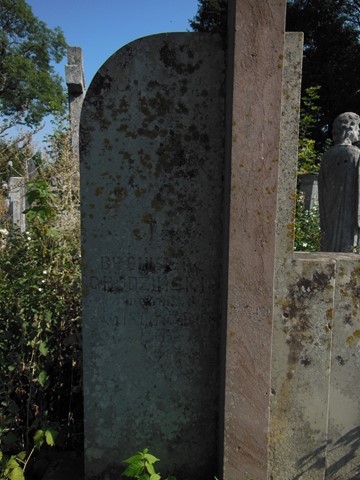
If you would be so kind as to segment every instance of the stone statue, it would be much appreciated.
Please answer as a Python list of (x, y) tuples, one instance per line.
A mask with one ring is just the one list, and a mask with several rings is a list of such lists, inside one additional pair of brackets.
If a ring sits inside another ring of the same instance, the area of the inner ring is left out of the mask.
[(329, 252), (359, 252), (360, 238), (359, 240), (360, 223), (359, 212), (360, 208), (359, 201), (359, 163), (360, 149), (352, 143), (359, 142), (359, 131), (360, 117), (354, 113), (348, 112), (340, 115), (335, 119), (332, 132), (334, 144), (324, 155), (322, 159), (319, 176), (319, 200), (321, 235), (321, 250)]

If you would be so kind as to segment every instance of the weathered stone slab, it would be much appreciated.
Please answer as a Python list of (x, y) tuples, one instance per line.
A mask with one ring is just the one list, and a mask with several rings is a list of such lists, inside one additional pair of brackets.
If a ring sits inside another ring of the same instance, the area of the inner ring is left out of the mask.
[(299, 32), (286, 32), (285, 39), (281, 120), (281, 132), (278, 189), (278, 202), (276, 224), (276, 249), (275, 282), (285, 273), (281, 261), (292, 258), (294, 245), (294, 226), (296, 202), (298, 148), (301, 90), (303, 43), (303, 34)]
[(358, 340), (359, 324), (359, 256), (351, 254), (293, 253), (296, 173), (297, 165), (298, 113), (300, 98), (301, 36), (292, 33), (286, 35), (283, 95), (281, 152), (279, 170), (277, 231), (276, 252), (274, 326), (272, 357), (272, 381), (269, 471), (270, 477), (278, 480), (355, 479), (359, 477), (359, 431), (360, 421), (358, 397), (359, 373)]
[(329, 400), (329, 413), (328, 442), (326, 464), (326, 479), (336, 480), (341, 478), (348, 479), (355, 479), (360, 478), (360, 410), (359, 394), (360, 376), (360, 357), (359, 353), (360, 341), (360, 260), (358, 255), (350, 255), (347, 259), (338, 259), (336, 263), (336, 288), (334, 302), (336, 307), (334, 311), (332, 345), (331, 378)]
[[(360, 334), (359, 303), (359, 255), (349, 254), (315, 254), (295, 253), (292, 260), (288, 260), (284, 273), (278, 283), (275, 311), (278, 311), (274, 332), (271, 419), (271, 455), (270, 460), (273, 477), (280, 480), (317, 479), (335, 480), (339, 479), (356, 480), (359, 476), (359, 451), (360, 411), (358, 399), (359, 371), (358, 347)], [(297, 332), (295, 341), (291, 341), (290, 326)]]
[(335, 269), (335, 261), (330, 262), (326, 259), (315, 261), (311, 258), (293, 259), (283, 263), (281, 276), (278, 276), (276, 295), (274, 326), (270, 444), (270, 472), (275, 480), (285, 480), (306, 479), (310, 480), (323, 479), (325, 460), (328, 413), (327, 405), (330, 376), (330, 365)]
[(228, 125), (231, 130), (232, 142), (229, 151), (231, 162), (229, 249), (225, 393), (224, 475), (226, 479), (240, 479), (248, 475), (259, 480), (267, 478), (268, 460), (268, 430), (270, 386), (270, 365), (273, 307), (276, 202), (277, 196), (281, 102), (282, 71), (285, 15), (285, 1), (237, 0), (235, 7), (235, 19), (234, 38), (234, 52), (229, 67), (233, 66), (232, 108)]
[(86, 478), (119, 479), (120, 461), (138, 450), (147, 447), (161, 458), (160, 470), (164, 475), (166, 470), (185, 480), (211, 478), (217, 472), (220, 377), (220, 294), (224, 161), (224, 55), (220, 38), (191, 33), (157, 35), (133, 42), (115, 53), (98, 72), (89, 88), (84, 102), (81, 121), (81, 172), (83, 251), (84, 382), (86, 457)]

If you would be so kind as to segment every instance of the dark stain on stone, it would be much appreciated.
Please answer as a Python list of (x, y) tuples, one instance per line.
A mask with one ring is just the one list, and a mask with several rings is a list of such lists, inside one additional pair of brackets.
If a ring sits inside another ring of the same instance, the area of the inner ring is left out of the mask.
[(316, 294), (325, 290), (330, 284), (332, 276), (324, 272), (315, 271), (311, 278), (301, 277), (295, 284), (289, 287), (288, 301), (283, 308), (283, 330), (287, 337), (287, 344), (289, 345), (288, 366), (290, 373), (292, 368), (299, 361), (301, 353), (305, 345), (313, 343), (313, 338), (309, 331), (311, 324), (308, 312), (308, 304), (310, 299)]
[(163, 271), (165, 272), (163, 273), (168, 273), (172, 271), (172, 270), (169, 264), (165, 264), (164, 267)]
[(105, 118), (104, 112), (107, 108), (104, 103), (104, 99), (106, 98), (108, 92), (111, 88), (112, 84), (112, 78), (107, 74), (103, 74), (100, 70), (95, 76), (92, 82), (91, 87), (91, 95), (87, 97), (84, 106), (84, 113), (86, 115), (87, 105), (91, 105), (96, 113), (96, 119), (99, 126), (101, 130), (106, 130), (110, 126), (110, 122), (107, 120)]
[(92, 97), (95, 101), (101, 97), (105, 94), (111, 89), (112, 83), (112, 78), (107, 74), (103, 74), (100, 70), (95, 76), (93, 80), (92, 81), (91, 87)]
[(160, 92), (157, 92), (155, 96), (150, 98), (148, 101), (150, 108), (152, 108), (156, 117), (162, 117), (169, 113), (170, 110), (171, 112), (171, 104), (169, 95), (167, 96), (162, 95)]
[(151, 130), (144, 128), (139, 128), (137, 131), (138, 135), (141, 136), (146, 137), (152, 139), (156, 139), (154, 138), (158, 137), (159, 133), (157, 130)]
[(311, 360), (307, 357), (303, 358), (300, 361), (301, 364), (305, 366), (303, 367), (306, 367), (310, 365), (311, 364)]
[(170, 48), (169, 45), (165, 44), (164, 45), (160, 50), (160, 59), (166, 67), (172, 67), (174, 68), (177, 62), (177, 57), (175, 48)]
[[(193, 62), (185, 63), (178, 60), (177, 52), (175, 48), (170, 47), (166, 42), (159, 51), (160, 59), (165, 66), (165, 67), (173, 69), (177, 74), (189, 74), (193, 73), (200, 68), (202, 61), (195, 63)], [(189, 60), (193, 60), (193, 58), (188, 56)], [(180, 49), (181, 52), (181, 46)]]
[(139, 265), (139, 272), (144, 275), (146, 275), (149, 273), (156, 273), (156, 267), (154, 263), (150, 260), (151, 261), (147, 261), (142, 264)]
[(335, 357), (335, 358), (341, 366), (345, 365), (346, 361), (344, 360), (342, 356), (339, 355)]
[(123, 291), (124, 290), (118, 287), (116, 287), (105, 285), (104, 285), (103, 289), (105, 292), (112, 293), (122, 293)]
[(149, 81), (147, 85), (148, 89), (154, 89), (160, 87), (160, 86), (159, 82), (152, 80), (150, 81)]
[(319, 292), (323, 292), (329, 285), (332, 277), (324, 272), (314, 272), (312, 279), (309, 279), (304, 277), (299, 280), (296, 285), (297, 289), (297, 296), (300, 298), (311, 298), (315, 294)]
[(146, 310), (147, 310), (151, 307), (155, 305), (155, 302), (153, 298), (149, 296), (147, 297), (143, 297), (140, 301), (141, 306)]
[(116, 208), (120, 204), (122, 200), (128, 196), (128, 191), (119, 185), (114, 187), (112, 191), (110, 191), (105, 207), (108, 208)]
[(126, 132), (126, 131), (128, 127), (128, 125), (126, 124), (121, 124), (115, 129), (119, 132)]
[(162, 209), (165, 204), (165, 201), (160, 192), (158, 192), (153, 199), (151, 205), (152, 208), (158, 211)]
[(176, 113), (182, 114), (186, 114), (190, 112), (189, 111), (185, 104), (182, 102), (178, 102), (178, 106), (175, 109)]
[(346, 315), (344, 319), (344, 324), (348, 325), (353, 326), (353, 321), (351, 315)]
[(120, 101), (119, 103), (119, 107), (118, 109), (119, 113), (125, 113), (127, 112), (129, 108), (129, 104), (127, 100), (123, 97)]

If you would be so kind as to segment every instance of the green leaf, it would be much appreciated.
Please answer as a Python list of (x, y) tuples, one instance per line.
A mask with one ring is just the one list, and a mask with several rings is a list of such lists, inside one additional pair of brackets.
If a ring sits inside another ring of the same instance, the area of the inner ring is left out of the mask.
[(61, 235), (60, 231), (56, 228), (54, 227), (50, 227), (48, 230), (48, 234), (53, 236), (56, 237), (60, 237)]
[(17, 460), (15, 456), (11, 456), (7, 462), (6, 466), (10, 469), (8, 470), (14, 469), (18, 467), (19, 467), (18, 461)]
[(44, 442), (45, 432), (42, 430), (37, 430), (35, 433), (33, 438), (36, 448), (40, 448)]
[(142, 459), (143, 458), (142, 453), (138, 453), (130, 457), (129, 458), (122, 461), (123, 463), (127, 463), (131, 464), (133, 463), (140, 462)]
[(22, 468), (19, 466), (17, 467), (15, 467), (11, 472), (9, 476), (10, 480), (25, 480), (25, 479)]
[(41, 371), (38, 377), (38, 381), (41, 386), (44, 386), (48, 378), (48, 376), (46, 372), (46, 371), (42, 370), (44, 371)]
[(141, 462), (137, 463), (133, 462), (134, 463), (130, 463), (126, 469), (124, 471), (122, 475), (126, 476), (127, 477), (133, 477), (138, 478), (141, 474), (144, 468)]
[(45, 357), (48, 353), (49, 350), (47, 346), (47, 343), (43, 341), (41, 341), (39, 346), (39, 350), (40, 354), (44, 356)]
[(26, 452), (24, 451), (21, 452), (16, 455), (16, 458), (21, 461), (24, 461), (26, 457)]
[(150, 476), (150, 480), (160, 480), (161, 478), (161, 476), (159, 474), (155, 473)]
[(45, 431), (45, 437), (47, 445), (52, 446), (56, 445), (55, 444), (55, 441), (58, 434), (59, 433), (51, 428), (50, 428)]
[(153, 465), (147, 462), (146, 462), (145, 466), (149, 474), (152, 475), (156, 473), (154, 468)]
[(156, 457), (150, 454), (146, 453), (145, 455), (144, 453), (144, 458), (151, 464), (155, 463), (156, 462), (160, 460)]

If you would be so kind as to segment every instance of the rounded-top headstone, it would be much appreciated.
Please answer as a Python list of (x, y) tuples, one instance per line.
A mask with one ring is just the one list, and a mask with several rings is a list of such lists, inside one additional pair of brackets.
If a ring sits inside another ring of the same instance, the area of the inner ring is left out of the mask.
[(86, 478), (118, 478), (121, 470), (121, 460), (146, 447), (162, 460), (160, 470), (192, 480), (213, 477), (217, 468), (220, 377), (220, 294), (224, 160), (224, 54), (220, 38), (206, 34), (184, 33), (156, 35), (138, 40), (117, 51), (100, 69), (90, 85), (83, 105), (80, 129), (81, 189), (83, 268), (83, 291), (85, 438)]

